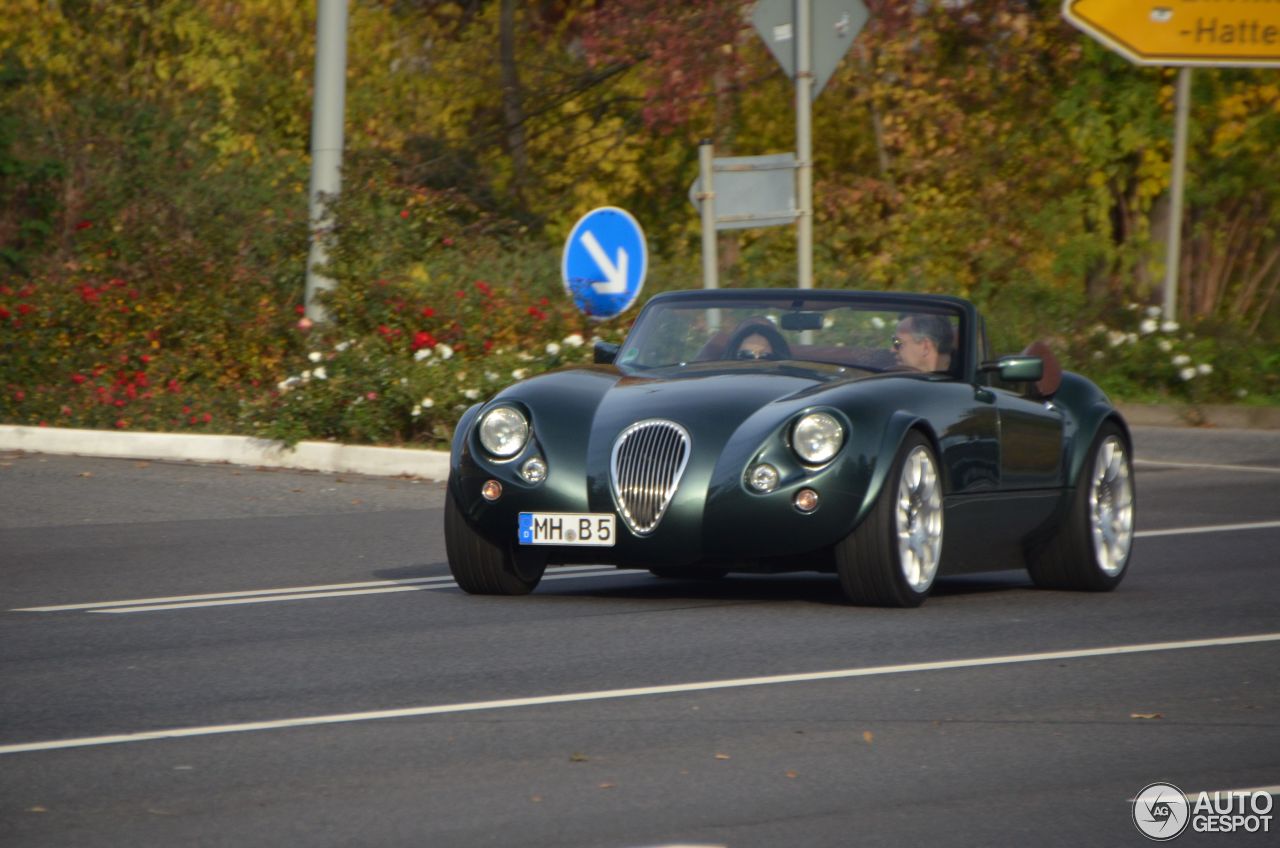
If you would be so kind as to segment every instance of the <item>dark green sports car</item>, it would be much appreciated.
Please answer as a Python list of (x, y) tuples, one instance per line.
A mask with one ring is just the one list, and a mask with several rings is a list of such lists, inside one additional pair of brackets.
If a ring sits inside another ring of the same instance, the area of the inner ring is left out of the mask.
[(1135, 507), (1131, 438), (1124, 420), (1100, 390), (1084, 377), (1062, 372), (1046, 347), (1037, 343), (1018, 356), (992, 357), (982, 319), (970, 302), (947, 296), (846, 291), (737, 289), (664, 293), (649, 300), (621, 347), (597, 342), (593, 366), (569, 368), (517, 383), (464, 412), (454, 436), (445, 513), (446, 552), (455, 581), (470, 594), (523, 594), (535, 588), (548, 565), (591, 563), (648, 569), (660, 577), (718, 577), (730, 572), (822, 571), (837, 574), (846, 597), (858, 604), (914, 606), (923, 603), (938, 575), (1025, 567), (1038, 585), (1089, 590), (1112, 590), (1124, 576), (1133, 542)]

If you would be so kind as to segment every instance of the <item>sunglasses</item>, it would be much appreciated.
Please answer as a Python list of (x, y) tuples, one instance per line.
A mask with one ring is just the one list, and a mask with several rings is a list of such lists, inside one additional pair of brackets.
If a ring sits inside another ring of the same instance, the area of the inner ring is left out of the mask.
[(739, 360), (757, 360), (773, 358), (774, 354), (770, 351), (764, 350), (741, 349), (736, 352), (735, 358)]

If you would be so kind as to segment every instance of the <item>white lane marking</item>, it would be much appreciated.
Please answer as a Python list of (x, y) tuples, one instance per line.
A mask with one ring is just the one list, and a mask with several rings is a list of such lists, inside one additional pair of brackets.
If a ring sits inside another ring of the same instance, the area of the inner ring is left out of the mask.
[[(153, 611), (322, 598), (452, 587), (456, 585), (450, 576), (322, 585), (111, 601), (19, 608), (8, 610), (12, 612), (50, 612), (82, 610), (97, 613)], [(1261, 522), (1137, 531), (1134, 538), (1144, 538), (1216, 532), (1230, 532), (1280, 528), (1280, 521)], [(633, 569), (616, 569), (609, 566), (556, 566), (556, 573), (544, 576), (542, 580), (612, 576), (625, 573), (638, 573)]]
[(1201, 463), (1191, 463), (1168, 461), (1135, 459), (1133, 464), (1138, 465), (1192, 469), (1235, 471), (1255, 472), (1262, 473), (1280, 474), (1280, 468), (1240, 465)]
[(1135, 538), (1143, 538), (1176, 535), (1218, 532), (1229, 532), (1280, 528), (1280, 521), (1261, 522), (1194, 527), (1139, 531), (1135, 533)]
[(483, 711), (763, 686), (1026, 663), (1280, 642), (1280, 632), (1253, 635), (1125, 645), (1025, 654), (854, 668), (825, 671), (593, 691), (349, 713), (322, 715), (242, 723), (179, 728), (92, 737), (74, 738), (0, 745), (0, 755), (6, 754), (268, 730)]
[[(432, 577), (304, 586), (200, 594), (59, 605), (12, 609), (13, 612), (45, 612), (87, 610), (97, 610), (105, 608), (210, 600), (229, 598), (243, 598), (268, 595), (295, 594), (397, 586), (407, 586), (412, 584), (453, 583), (452, 576), (436, 576)], [(584, 571), (597, 571), (604, 566), (588, 565), (556, 567), (555, 572)]]
[[(1252, 794), (1257, 793), (1262, 793), (1272, 795), (1280, 795), (1280, 785), (1273, 785), (1239, 789), (1203, 790), (1206, 793), (1211, 796), (1219, 794), (1224, 795), (1238, 793)], [(1199, 798), (1199, 791), (1184, 792), (1182, 796), (1190, 802), (1193, 803)], [(1127, 799), (1127, 803), (1132, 803), (1136, 800), (1136, 796)]]
[[(243, 605), (309, 599), (444, 589), (456, 588), (456, 584), (451, 578), (442, 582), (430, 585), (394, 586), (380, 588), (325, 592), (312, 592), (254, 597), (165, 604), (152, 604), (135, 606), (87, 609), (88, 613), (117, 614), (236, 605)], [(633, 573), (611, 568), (607, 571), (548, 575), (541, 580), (559, 580), (579, 578), (612, 576)]]

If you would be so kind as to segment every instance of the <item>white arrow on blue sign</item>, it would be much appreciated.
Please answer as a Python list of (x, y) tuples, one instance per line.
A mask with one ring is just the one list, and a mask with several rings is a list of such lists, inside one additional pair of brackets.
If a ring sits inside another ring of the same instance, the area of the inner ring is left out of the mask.
[(593, 318), (609, 318), (619, 314), (631, 306), (639, 294), (647, 271), (647, 249), (643, 231), (634, 217), (624, 210), (614, 207), (600, 207), (586, 214), (575, 224), (566, 242), (562, 260), (562, 279), (577, 308)]

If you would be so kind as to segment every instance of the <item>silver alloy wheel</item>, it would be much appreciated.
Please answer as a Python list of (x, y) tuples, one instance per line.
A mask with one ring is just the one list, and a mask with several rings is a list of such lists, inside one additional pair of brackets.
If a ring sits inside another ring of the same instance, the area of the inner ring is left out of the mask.
[(1093, 549), (1098, 566), (1109, 577), (1120, 573), (1126, 564), (1133, 537), (1134, 518), (1132, 481), (1123, 442), (1113, 435), (1107, 437), (1097, 450), (1089, 486), (1089, 518)]
[(929, 589), (937, 573), (942, 543), (943, 517), (941, 486), (931, 452), (923, 446), (917, 445), (905, 458), (899, 483), (896, 514), (899, 564), (904, 578), (914, 592), (923, 593)]

